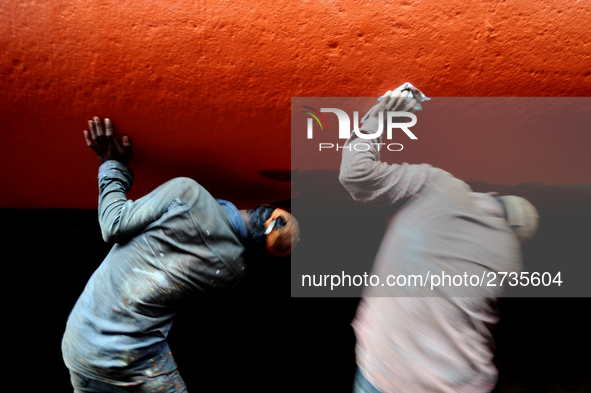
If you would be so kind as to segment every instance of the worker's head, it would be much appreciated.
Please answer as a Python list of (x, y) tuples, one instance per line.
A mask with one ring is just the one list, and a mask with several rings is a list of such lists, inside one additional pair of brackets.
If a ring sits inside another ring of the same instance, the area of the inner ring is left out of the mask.
[(505, 218), (521, 243), (528, 241), (536, 235), (539, 222), (539, 215), (535, 207), (528, 201), (522, 197), (514, 196), (503, 196), (496, 198), (503, 207), (505, 212)]
[(260, 205), (254, 209), (247, 210), (250, 217), (250, 227), (248, 231), (248, 242), (254, 253), (269, 254), (279, 257), (283, 257), (289, 255), (300, 240), (300, 235), (299, 224), (295, 217), (285, 210), (268, 205)]

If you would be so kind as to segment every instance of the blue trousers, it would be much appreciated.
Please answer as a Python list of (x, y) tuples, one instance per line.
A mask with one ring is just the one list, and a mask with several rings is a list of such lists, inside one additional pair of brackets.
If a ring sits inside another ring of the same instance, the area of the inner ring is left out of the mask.
[(117, 386), (85, 377), (70, 370), (71, 382), (74, 389), (74, 393), (160, 393), (188, 393), (184, 382), (178, 371), (172, 373), (151, 378), (149, 378), (144, 382), (138, 385), (130, 386)]

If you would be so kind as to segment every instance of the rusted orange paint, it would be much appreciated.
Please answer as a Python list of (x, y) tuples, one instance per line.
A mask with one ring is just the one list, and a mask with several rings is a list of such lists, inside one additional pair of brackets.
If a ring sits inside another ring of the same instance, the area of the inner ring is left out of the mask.
[(96, 208), (96, 160), (81, 139), (86, 120), (94, 115), (111, 117), (117, 130), (130, 134), (135, 149), (131, 162), (138, 178), (132, 196), (136, 198), (172, 176), (184, 175), (195, 178), (219, 196), (237, 201), (238, 205), (289, 198), (290, 185), (259, 177), (257, 170), (290, 168), (290, 96), (373, 96), (409, 80), (431, 96), (588, 96), (591, 91), (591, 3), (584, 1), (426, 1), (247, 1), (243, 2), (171, 0), (166, 1), (12, 0), (0, 4), (0, 77), (0, 117), (2, 121), (1, 184), (0, 206)]

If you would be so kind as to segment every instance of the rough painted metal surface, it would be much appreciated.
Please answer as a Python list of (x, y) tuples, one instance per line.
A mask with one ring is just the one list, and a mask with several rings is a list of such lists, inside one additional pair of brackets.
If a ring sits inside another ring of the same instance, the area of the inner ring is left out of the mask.
[(231, 199), (243, 207), (260, 200), (269, 201), (290, 198), (290, 184), (260, 177), (257, 171), (290, 169), (290, 98), (297, 96), (375, 96), (408, 80), (433, 97), (468, 96), (589, 96), (591, 92), (591, 3), (584, 1), (409, 1), (249, 1), (241, 2), (172, 0), (168, 1), (10, 0), (0, 4), (0, 117), (2, 128), (0, 154), (0, 207), (51, 207), (96, 208), (96, 160), (81, 138), (86, 119), (94, 115), (111, 118), (118, 132), (130, 134), (135, 151), (130, 163), (136, 174), (136, 185), (130, 197), (136, 198), (172, 176), (192, 176), (219, 197)]

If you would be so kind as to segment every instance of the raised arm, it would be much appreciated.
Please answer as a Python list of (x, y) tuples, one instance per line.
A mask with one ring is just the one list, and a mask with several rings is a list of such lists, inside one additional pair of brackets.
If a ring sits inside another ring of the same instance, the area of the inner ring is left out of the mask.
[(105, 129), (104, 133), (100, 119), (96, 117), (89, 122), (90, 131), (85, 130), (84, 133), (87, 144), (98, 156), (102, 163), (99, 172), (99, 218), (103, 239), (108, 243), (115, 243), (124, 242), (140, 232), (148, 225), (157, 220), (166, 212), (173, 202), (192, 204), (198, 196), (198, 185), (190, 179), (182, 178), (174, 179), (162, 185), (147, 195), (135, 201), (127, 200), (127, 195), (133, 183), (134, 177), (132, 171), (126, 164), (129, 159), (131, 151), (131, 146), (128, 136), (123, 136), (121, 145), (114, 135), (113, 125), (109, 119), (105, 119)]
[[(353, 132), (351, 136), (347, 141), (343, 152), (339, 180), (356, 201), (369, 202), (377, 204), (388, 204), (416, 193), (423, 187), (430, 175), (438, 170), (428, 165), (388, 164), (380, 161), (380, 145), (383, 136), (373, 139), (361, 139)], [(386, 96), (372, 112), (367, 120), (360, 128), (361, 133), (372, 134), (378, 130), (379, 111), (384, 112), (383, 120), (387, 111), (408, 111), (415, 106), (416, 100), (412, 99), (408, 105), (404, 105), (409, 92), (387, 91)], [(366, 144), (356, 149), (356, 145), (361, 143)]]

